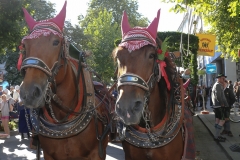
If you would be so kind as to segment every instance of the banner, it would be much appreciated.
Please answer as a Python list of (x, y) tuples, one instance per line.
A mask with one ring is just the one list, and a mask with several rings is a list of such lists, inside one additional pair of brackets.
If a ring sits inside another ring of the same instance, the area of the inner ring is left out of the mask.
[(199, 47), (198, 52), (197, 50), (198, 55), (209, 56), (214, 56), (215, 50), (215, 45), (216, 37), (215, 35), (205, 34), (196, 34), (197, 37), (198, 35), (199, 41)]

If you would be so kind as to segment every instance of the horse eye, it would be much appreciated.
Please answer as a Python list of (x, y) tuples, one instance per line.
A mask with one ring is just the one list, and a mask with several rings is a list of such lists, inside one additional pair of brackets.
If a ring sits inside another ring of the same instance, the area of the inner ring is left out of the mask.
[(155, 58), (156, 55), (154, 54), (150, 54), (149, 58), (151, 59)]
[(59, 40), (54, 40), (53, 45), (56, 46), (60, 43)]

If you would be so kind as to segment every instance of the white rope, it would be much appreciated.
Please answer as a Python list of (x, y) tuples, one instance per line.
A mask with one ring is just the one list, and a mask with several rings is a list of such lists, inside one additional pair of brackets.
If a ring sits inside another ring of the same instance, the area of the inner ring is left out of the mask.
[(191, 23), (192, 9), (188, 9), (188, 12), (190, 12), (188, 16), (188, 41), (187, 54), (188, 57), (189, 53), (189, 43), (190, 39), (189, 41), (190, 37), (190, 35), (191, 29), (190, 31), (191, 27), (190, 28), (192, 21)]

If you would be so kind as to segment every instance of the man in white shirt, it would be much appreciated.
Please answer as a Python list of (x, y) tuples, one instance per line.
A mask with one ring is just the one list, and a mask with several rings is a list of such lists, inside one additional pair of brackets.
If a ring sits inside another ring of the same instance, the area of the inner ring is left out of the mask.
[(19, 91), (20, 87), (21, 86), (17, 85), (15, 86), (15, 90), (13, 94), (13, 100), (14, 98), (15, 102), (18, 102), (20, 97), (20, 93), (19, 95), (20, 89)]

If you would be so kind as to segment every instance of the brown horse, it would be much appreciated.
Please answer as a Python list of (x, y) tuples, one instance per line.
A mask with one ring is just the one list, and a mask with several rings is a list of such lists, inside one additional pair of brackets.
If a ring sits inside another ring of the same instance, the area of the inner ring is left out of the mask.
[(80, 65), (84, 63), (84, 54), (81, 54), (80, 61), (70, 57), (68, 51), (69, 44), (65, 40), (62, 32), (66, 13), (66, 1), (63, 9), (55, 18), (48, 20), (36, 22), (24, 8), (26, 22), (31, 30), (30, 34), (23, 38), (22, 43), (22, 48), (23, 58), (20, 57), (19, 62), (21, 66), (21, 71), (24, 75), (24, 79), (20, 89), (20, 96), (25, 106), (31, 109), (31, 114), (30, 118), (33, 125), (34, 133), (38, 135), (40, 146), (43, 151), (45, 160), (82, 160), (80, 159), (103, 160), (106, 156), (106, 149), (108, 141), (109, 119), (109, 111), (107, 107), (109, 102), (107, 92), (103, 86), (97, 84), (98, 92), (95, 93), (91, 75), (86, 65)]
[(148, 160), (179, 160), (183, 158), (185, 153), (184, 148), (184, 137), (183, 133), (184, 104), (184, 91), (182, 81), (171, 58), (173, 58), (173, 54), (163, 52), (165, 47), (161, 50), (159, 45), (160, 43), (156, 41), (156, 36), (160, 10), (157, 17), (147, 28), (139, 27), (130, 28), (128, 22), (126, 12), (123, 13), (122, 22), (122, 41), (119, 45), (113, 52), (113, 56), (117, 62), (118, 72), (118, 90), (119, 94), (116, 104), (116, 109), (115, 111), (119, 118), (118, 125), (118, 130), (120, 138), (122, 142), (126, 160), (137, 160), (141, 159)]

